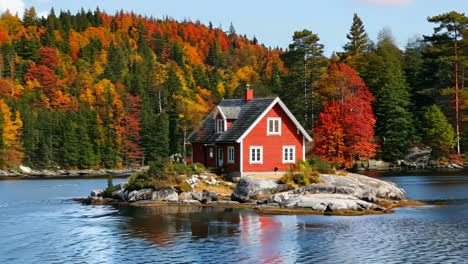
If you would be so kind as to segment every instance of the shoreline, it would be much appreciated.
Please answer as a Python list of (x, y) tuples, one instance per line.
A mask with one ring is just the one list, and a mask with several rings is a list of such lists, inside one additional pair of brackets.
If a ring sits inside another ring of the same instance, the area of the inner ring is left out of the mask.
[(305, 208), (286, 208), (263, 206), (255, 202), (245, 203), (234, 203), (230, 201), (222, 201), (206, 203), (187, 203), (164, 201), (157, 201), (145, 200), (134, 202), (121, 201), (116, 199), (109, 198), (105, 198), (101, 200), (93, 200), (91, 201), (87, 198), (74, 198), (73, 201), (86, 205), (108, 205), (122, 207), (126, 206), (133, 207), (147, 208), (173, 206), (181, 207), (185, 207), (189, 206), (196, 207), (221, 208), (226, 209), (237, 209), (252, 210), (261, 214), (284, 215), (313, 215), (336, 216), (352, 216), (375, 215), (392, 214), (396, 208), (423, 206), (433, 205), (442, 206), (439, 204), (434, 204), (412, 200), (393, 201), (387, 200), (381, 200), (376, 203), (386, 208), (383, 210), (369, 210), (355, 211), (351, 210), (323, 211), (316, 211)]

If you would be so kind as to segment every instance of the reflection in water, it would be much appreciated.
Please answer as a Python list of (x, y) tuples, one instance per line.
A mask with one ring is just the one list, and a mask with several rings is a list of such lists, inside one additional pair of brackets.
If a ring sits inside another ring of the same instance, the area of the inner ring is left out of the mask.
[(424, 200), (450, 200), (446, 206), (428, 206), (397, 209), (394, 214), (353, 217), (302, 215), (261, 215), (249, 210), (213, 208), (191, 206), (165, 206), (150, 208), (100, 206), (83, 206), (68, 199), (87, 195), (90, 189), (106, 185), (105, 180), (72, 180), (0, 182), (0, 225), (2, 232), (0, 239), (0, 263), (189, 263), (467, 263), (468, 253), (468, 176), (428, 176), (384, 177), (406, 189), (410, 198)]
[(194, 240), (202, 238), (221, 236), (231, 236), (238, 233), (239, 219), (239, 212), (232, 209), (216, 208), (206, 208), (195, 206), (172, 206), (148, 207), (125, 207), (120, 209), (122, 215), (127, 217), (125, 224), (125, 229), (133, 236), (141, 237), (159, 246), (170, 246), (177, 242), (178, 237), (184, 237), (191, 236)]

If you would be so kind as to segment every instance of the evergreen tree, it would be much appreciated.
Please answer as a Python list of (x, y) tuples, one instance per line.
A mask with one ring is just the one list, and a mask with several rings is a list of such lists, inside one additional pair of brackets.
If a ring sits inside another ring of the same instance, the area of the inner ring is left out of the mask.
[(318, 43), (320, 40), (317, 34), (305, 29), (305, 30), (295, 32), (293, 36), (293, 43), (289, 44), (290, 51), (283, 56), (286, 66), (289, 67), (289, 74), (286, 78), (287, 87), (284, 86), (280, 94), (290, 108), (301, 123), (307, 129), (313, 129), (313, 125), (315, 121), (315, 117), (320, 103), (314, 95), (317, 86), (317, 82), (326, 70), (327, 60), (323, 55), (323, 44)]
[(350, 41), (343, 46), (344, 52), (340, 56), (345, 62), (356, 70), (360, 73), (366, 66), (366, 62), (365, 55), (368, 51), (370, 47), (368, 36), (365, 30), (364, 25), (362, 21), (359, 16), (355, 13), (353, 17), (353, 23), (350, 29), (350, 32), (345, 37)]
[(409, 147), (415, 140), (415, 130), (413, 122), (413, 117), (410, 111), (410, 96), (403, 69), (403, 65), (401, 59), (401, 52), (395, 44), (390, 32), (386, 31), (382, 31), (379, 35), (379, 41), (377, 45), (377, 50), (370, 56), (375, 58), (375, 63), (369, 63), (368, 71), (366, 75), (369, 81), (366, 81), (371, 89), (376, 99), (374, 102), (373, 107), (377, 121), (376, 124), (376, 135), (380, 140), (380, 152), (384, 160), (393, 161), (403, 158), (406, 154)]
[(451, 149), (452, 150), (456, 143), (454, 130), (441, 110), (438, 106), (434, 105), (428, 108), (427, 107), (423, 117), (424, 133), (423, 142), (428, 145), (432, 148), (432, 155), (436, 158), (449, 154)]

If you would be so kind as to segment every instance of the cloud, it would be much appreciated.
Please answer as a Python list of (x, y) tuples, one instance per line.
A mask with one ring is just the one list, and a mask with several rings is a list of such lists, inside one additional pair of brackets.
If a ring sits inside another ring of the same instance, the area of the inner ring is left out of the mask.
[(411, 3), (415, 1), (413, 0), (355, 0), (356, 2), (361, 3), (377, 5), (383, 6), (394, 5), (406, 5)]
[(24, 2), (21, 0), (0, 0), (0, 12), (4, 12), (7, 10), (9, 10), (11, 14), (16, 15), (14, 14), (18, 14), (20, 18), (21, 16), (22, 18), (23, 11), (24, 13), (25, 6)]

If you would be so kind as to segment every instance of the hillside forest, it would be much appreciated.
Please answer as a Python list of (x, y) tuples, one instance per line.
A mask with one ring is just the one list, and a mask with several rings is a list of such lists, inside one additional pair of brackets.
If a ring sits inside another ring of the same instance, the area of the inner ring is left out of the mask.
[(376, 41), (368, 38), (363, 21), (355, 13), (348, 32), (342, 32), (348, 44), (328, 58), (323, 53), (324, 45), (312, 30), (306, 29), (292, 33), (292, 41), (287, 49), (264, 47), (256, 38), (238, 34), (232, 24), (227, 31), (195, 21), (177, 21), (171, 18), (144, 17), (134, 13), (121, 11), (111, 15), (99, 10), (82, 10), (75, 14), (65, 10), (57, 13), (52, 9), (47, 17), (39, 17), (33, 7), (26, 9), (22, 18), (7, 12), (0, 15), (0, 169), (10, 169), (22, 164), (38, 168), (117, 168), (136, 166), (167, 157), (175, 153), (185, 153), (185, 139), (221, 98), (240, 98), (247, 83), (254, 89), (256, 97), (280, 96), (314, 139), (313, 153), (341, 167), (351, 168), (357, 160), (375, 158), (393, 162), (403, 158), (411, 146), (430, 146), (434, 159), (462, 159), (468, 151), (468, 91), (464, 88), (468, 76), (468, 17), (456, 11), (430, 16), (427, 22), (434, 26), (433, 34), (410, 40), (403, 51), (397, 46), (390, 30), (383, 28)]

